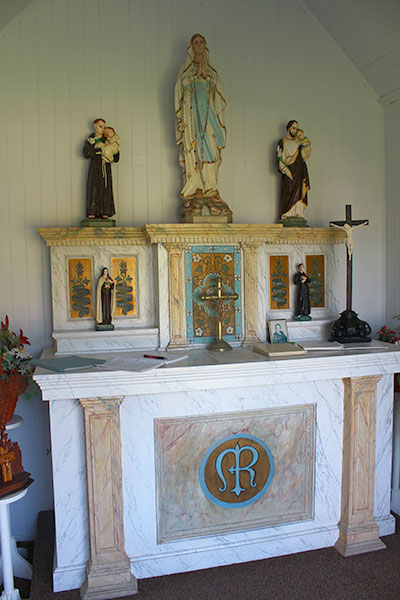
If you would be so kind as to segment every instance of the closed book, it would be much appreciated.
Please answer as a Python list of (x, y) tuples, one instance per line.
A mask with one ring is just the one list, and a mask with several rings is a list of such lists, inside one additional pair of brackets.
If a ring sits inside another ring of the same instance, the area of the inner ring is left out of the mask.
[(252, 349), (261, 354), (271, 357), (285, 356), (296, 355), (303, 355), (307, 354), (307, 350), (299, 345), (292, 343), (267, 343), (263, 344), (259, 343), (254, 345)]

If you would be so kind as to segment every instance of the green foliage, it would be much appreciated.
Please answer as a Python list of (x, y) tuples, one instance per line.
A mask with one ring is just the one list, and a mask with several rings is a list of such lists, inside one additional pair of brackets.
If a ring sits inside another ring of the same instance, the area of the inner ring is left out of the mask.
[(26, 381), (30, 381), (32, 370), (30, 363), (32, 357), (24, 348), (25, 345), (30, 345), (29, 339), (26, 337), (21, 328), (19, 335), (9, 329), (9, 319), (7, 314), (5, 320), (1, 322), (0, 337), (0, 379), (6, 382), (16, 376), (22, 376)]

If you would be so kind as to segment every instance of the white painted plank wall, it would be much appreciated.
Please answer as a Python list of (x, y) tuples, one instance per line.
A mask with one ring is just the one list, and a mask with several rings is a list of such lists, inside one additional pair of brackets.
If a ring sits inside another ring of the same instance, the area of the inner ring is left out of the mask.
[[(118, 225), (137, 226), (150, 222), (177, 222), (181, 175), (175, 143), (173, 91), (177, 72), (185, 58), (186, 46), (192, 34), (199, 31), (207, 37), (212, 60), (224, 80), (227, 101), (226, 120), (228, 140), (220, 172), (219, 190), (234, 212), (234, 223), (275, 223), (278, 213), (279, 177), (275, 170), (275, 147), (289, 118), (297, 118), (314, 144), (309, 166), (312, 189), (306, 216), (312, 226), (327, 226), (329, 220), (344, 218), (344, 205), (352, 202), (354, 218), (370, 218), (371, 226), (356, 233), (354, 306), (376, 330), (385, 318), (385, 211), (383, 171), (383, 109), (339, 49), (296, 0), (201, 0), (37, 0), (0, 33), (0, 103), (1, 125), (0, 164), (1, 198), (0, 243), (1, 317), (8, 312), (14, 326), (23, 328), (32, 340), (35, 355), (51, 342), (49, 252), (35, 230), (39, 226), (78, 226), (85, 213), (87, 162), (80, 153), (93, 119), (102, 115), (121, 136), (121, 162), (113, 166)], [(28, 404), (22, 401), (20, 410), (28, 420), (20, 431), (26, 465), (38, 482), (15, 510), (14, 529), (20, 538), (33, 535), (36, 512), (51, 506), (46, 408), (37, 397)]]
[(400, 191), (399, 149), (400, 131), (400, 100), (385, 107), (385, 154), (386, 158), (385, 165), (387, 206), (387, 275), (387, 315), (386, 324), (395, 327), (400, 327), (400, 321), (392, 320), (392, 316), (400, 314)]

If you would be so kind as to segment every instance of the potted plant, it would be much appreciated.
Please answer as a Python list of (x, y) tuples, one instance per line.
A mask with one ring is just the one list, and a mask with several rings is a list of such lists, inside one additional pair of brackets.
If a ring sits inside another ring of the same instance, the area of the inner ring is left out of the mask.
[[(398, 345), (400, 345), (400, 326), (395, 328), (394, 330), (388, 328), (384, 325), (378, 330), (377, 335), (378, 340)], [(394, 388), (395, 392), (400, 393), (399, 374), (395, 374), (394, 379)], [(400, 315), (395, 315), (397, 316), (392, 317), (397, 320), (400, 320)]]
[(32, 357), (24, 348), (25, 345), (30, 345), (28, 338), (24, 336), (21, 328), (19, 335), (9, 329), (9, 319), (6, 314), (5, 321), (1, 321), (0, 340), (0, 351), (1, 355), (0, 368), (0, 427), (6, 425), (13, 415), (18, 398), (27, 388), (31, 379), (32, 368), (29, 362)]

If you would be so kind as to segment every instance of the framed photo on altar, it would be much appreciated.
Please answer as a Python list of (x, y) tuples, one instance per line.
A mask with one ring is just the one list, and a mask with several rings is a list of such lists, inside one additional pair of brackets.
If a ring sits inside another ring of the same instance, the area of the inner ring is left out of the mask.
[(285, 343), (289, 342), (289, 338), (288, 334), (287, 323), (285, 319), (276, 319), (267, 321), (270, 340), (271, 343)]

